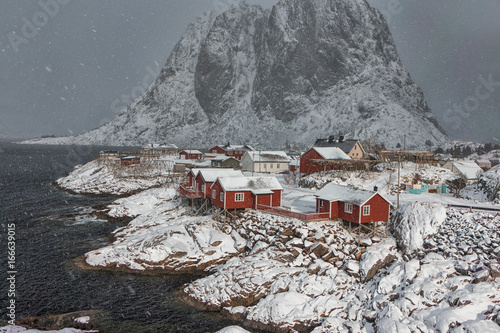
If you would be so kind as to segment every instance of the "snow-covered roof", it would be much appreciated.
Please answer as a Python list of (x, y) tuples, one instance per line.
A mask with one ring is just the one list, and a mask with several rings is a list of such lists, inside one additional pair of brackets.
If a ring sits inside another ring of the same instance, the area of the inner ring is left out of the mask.
[(282, 190), (283, 188), (275, 177), (248, 177), (242, 176), (244, 177), (219, 178), (218, 180), (222, 187), (226, 191), (250, 191), (255, 194), (270, 194), (273, 192), (270, 190)]
[(226, 151), (244, 150), (245, 151), (253, 151), (255, 150), (252, 146), (248, 145), (234, 145), (228, 144), (230, 145), (221, 145), (217, 146)]
[(190, 154), (201, 154), (203, 153), (199, 150), (184, 150), (180, 153), (184, 152)]
[(216, 169), (210, 168), (208, 169), (203, 169), (199, 170), (199, 172), (205, 181), (206, 182), (211, 182), (209, 183), (215, 182), (217, 178), (225, 178), (240, 177), (244, 177), (243, 173), (239, 170), (229, 169), (224, 169), (218, 168)]
[(233, 157), (228, 156), (224, 155), (223, 155), (216, 157), (210, 160), (213, 161), (221, 161), (221, 162), (225, 161), (229, 159), (232, 159), (237, 160)]
[(291, 159), (284, 151), (248, 151), (246, 154), (255, 162), (279, 162), (288, 163), (292, 160)]
[(352, 159), (341, 149), (336, 147), (315, 147), (311, 148), (313, 149), (322, 157), (326, 160), (348, 160)]
[(392, 204), (385, 196), (377, 192), (367, 191), (368, 190), (357, 189), (332, 183), (327, 185), (317, 193), (317, 197), (322, 200), (331, 201), (340, 201), (357, 205), (361, 206), (371, 199), (374, 195), (378, 194), (385, 200), (389, 203)]
[(178, 149), (178, 147), (174, 144), (165, 144), (151, 143), (153, 144), (148, 144), (144, 145), (143, 149)]
[(478, 166), (476, 162), (472, 161), (454, 161), (453, 164), (454, 168), (455, 168), (465, 177), (470, 180), (476, 179), (480, 178), (479, 177), (483, 172), (483, 170)]
[(199, 163), (197, 163), (194, 165), (198, 168), (207, 168), (211, 166), (211, 161), (209, 160)]
[(340, 148), (343, 152), (348, 153), (350, 153), (354, 147), (359, 141), (360, 140), (345, 140), (341, 141), (337, 140), (322, 139), (318, 139), (314, 144), (313, 147), (333, 147)]
[(198, 175), (198, 174), (200, 170), (204, 170), (206, 168), (201, 169), (203, 168), (192, 168), (190, 171), (190, 173), (192, 173), (194, 178), (195, 177)]

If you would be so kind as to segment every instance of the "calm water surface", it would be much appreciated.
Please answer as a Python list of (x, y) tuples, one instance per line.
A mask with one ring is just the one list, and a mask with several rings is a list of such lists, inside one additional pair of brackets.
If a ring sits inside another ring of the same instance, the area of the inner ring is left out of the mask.
[(7, 283), (7, 225), (14, 223), (16, 227), (16, 314), (18, 318), (51, 314), (60, 314), (83, 310), (100, 310), (107, 314), (107, 320), (100, 323), (101, 332), (211, 332), (236, 323), (226, 321), (213, 314), (196, 311), (176, 301), (174, 294), (183, 284), (192, 280), (191, 276), (162, 277), (154, 276), (150, 277), (124, 273), (100, 272), (86, 272), (73, 268), (72, 260), (88, 251), (107, 245), (109, 233), (121, 225), (99, 220), (91, 215), (93, 205), (109, 203), (114, 198), (94, 198), (70, 195), (54, 188), (53, 181), (71, 171), (75, 165), (88, 162), (103, 147), (65, 147), (17, 145), (0, 142), (0, 282), (1, 293), (0, 326), (7, 323), (8, 290)]

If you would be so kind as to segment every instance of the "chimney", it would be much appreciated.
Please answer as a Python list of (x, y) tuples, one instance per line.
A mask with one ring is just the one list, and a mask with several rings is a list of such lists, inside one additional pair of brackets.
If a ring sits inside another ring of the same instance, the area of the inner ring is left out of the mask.
[(329, 143), (333, 143), (334, 141), (335, 140), (333, 135), (331, 135), (330, 137), (329, 135), (328, 142)]
[(374, 192), (378, 192), (378, 186), (374, 186)]
[(339, 137), (339, 141), (340, 143), (344, 142), (345, 137), (343, 135)]

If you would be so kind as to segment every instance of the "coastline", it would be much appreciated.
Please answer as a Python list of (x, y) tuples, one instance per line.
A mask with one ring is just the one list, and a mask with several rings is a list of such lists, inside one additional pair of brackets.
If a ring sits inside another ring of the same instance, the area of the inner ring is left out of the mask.
[[(490, 305), (500, 303), (500, 284), (494, 278), (496, 264), (500, 259), (500, 235), (495, 228), (500, 221), (500, 217), (485, 213), (471, 213), (443, 207), (439, 204), (415, 203), (405, 206), (402, 219), (390, 229), (398, 239), (371, 237), (363, 239), (360, 246), (342, 225), (334, 221), (305, 223), (301, 221), (254, 211), (247, 211), (231, 224), (224, 227), (209, 216), (189, 216), (180, 203), (173, 189), (154, 188), (115, 201), (107, 209), (117, 215), (110, 218), (131, 220), (128, 224), (114, 231), (108, 245), (74, 259), (74, 265), (82, 270), (120, 272), (147, 275), (183, 275), (193, 277), (192, 281), (182, 286), (175, 294), (178, 300), (197, 310), (215, 312), (228, 319), (236, 320), (246, 327), (271, 332), (321, 332), (347, 329), (354, 331), (388, 330), (406, 317), (405, 327), (411, 329), (425, 325), (428, 329), (441, 330), (453, 324), (452, 313), (466, 311), (459, 322), (464, 327), (495, 324), (484, 313)], [(492, 237), (487, 249), (482, 252), (484, 243), (470, 243), (470, 247), (480, 255), (458, 255), (460, 250), (453, 240), (473, 226)], [(454, 297), (459, 292), (463, 301), (457, 302)], [(492, 315), (495, 321), (499, 312)], [(437, 245), (444, 240), (446, 245)], [(478, 227), (473, 224), (482, 221)]]

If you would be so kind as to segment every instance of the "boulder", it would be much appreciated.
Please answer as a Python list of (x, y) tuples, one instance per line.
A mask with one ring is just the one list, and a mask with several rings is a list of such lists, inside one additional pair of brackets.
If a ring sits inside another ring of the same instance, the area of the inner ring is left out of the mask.
[(392, 263), (396, 258), (396, 253), (397, 253), (395, 240), (391, 238), (388, 238), (367, 248), (366, 252), (361, 256), (360, 265), (360, 277), (363, 282), (366, 282), (373, 278), (378, 271)]

